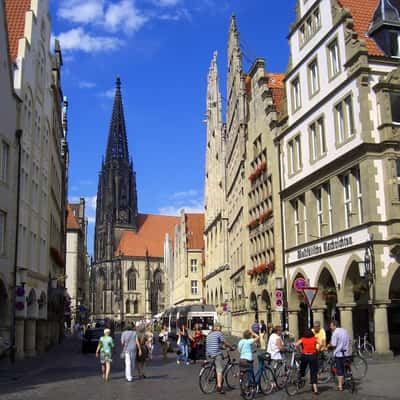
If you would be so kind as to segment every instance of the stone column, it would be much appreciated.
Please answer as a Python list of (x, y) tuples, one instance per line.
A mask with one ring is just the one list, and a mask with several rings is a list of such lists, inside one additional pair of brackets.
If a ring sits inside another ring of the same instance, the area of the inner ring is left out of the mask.
[(36, 355), (36, 320), (30, 319), (25, 321), (24, 343), (24, 348), (25, 356), (28, 357), (35, 357)]
[(272, 322), (273, 326), (275, 326), (279, 325), (283, 326), (282, 315), (284, 313), (276, 311), (272, 311)]
[(289, 310), (288, 312), (288, 316), (289, 332), (297, 339), (299, 338), (298, 319), (298, 310)]
[(393, 354), (390, 348), (389, 337), (388, 320), (387, 311), (388, 305), (385, 301), (385, 303), (379, 303), (374, 305), (374, 316), (375, 338), (375, 347), (376, 355), (380, 358), (393, 358)]
[(351, 339), (352, 342), (353, 338), (353, 313), (353, 306), (355, 305), (338, 305), (337, 307), (340, 311), (341, 327), (345, 329), (346, 329), (347, 332)]
[(16, 346), (16, 358), (19, 359), (23, 359), (24, 357), (24, 327), (25, 327), (23, 319), (17, 319), (16, 322), (15, 338)]
[(47, 321), (43, 320), (38, 320), (37, 322), (36, 337), (36, 348), (38, 353), (43, 353), (46, 351), (48, 338), (48, 332)]

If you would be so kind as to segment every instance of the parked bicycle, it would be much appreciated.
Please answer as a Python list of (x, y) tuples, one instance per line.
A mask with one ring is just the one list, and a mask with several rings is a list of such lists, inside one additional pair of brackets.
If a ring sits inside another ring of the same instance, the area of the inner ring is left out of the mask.
[(358, 353), (360, 357), (362, 357), (366, 359), (371, 359), (375, 351), (374, 347), (368, 340), (368, 335), (366, 332), (363, 337), (359, 336), (358, 338), (353, 341), (353, 351)]
[[(226, 387), (232, 390), (238, 388), (239, 384), (239, 378), (240, 372), (239, 363), (234, 359), (236, 358), (231, 357), (231, 353), (236, 350), (236, 346), (232, 346), (230, 350), (223, 351), (223, 359), (228, 361), (224, 364), (223, 375), (223, 384), (226, 384)], [(203, 393), (208, 394), (215, 392), (217, 387), (217, 376), (215, 364), (215, 359), (213, 358), (205, 361), (202, 365), (199, 375), (199, 384), (200, 388)]]
[(270, 365), (271, 359), (271, 355), (267, 352), (263, 352), (257, 355), (258, 361), (258, 367), (256, 373), (254, 371), (253, 364), (249, 363), (245, 365), (240, 365), (240, 388), (242, 397), (246, 400), (254, 399), (255, 395), (258, 393), (265, 395), (269, 394), (278, 386), (275, 374)]

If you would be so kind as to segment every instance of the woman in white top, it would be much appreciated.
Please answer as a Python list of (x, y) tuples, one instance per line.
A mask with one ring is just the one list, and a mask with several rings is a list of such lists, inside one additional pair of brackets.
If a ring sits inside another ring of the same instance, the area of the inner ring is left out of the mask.
[(282, 360), (282, 356), (281, 351), (282, 351), (284, 347), (283, 342), (281, 337), (282, 333), (282, 327), (280, 326), (276, 326), (272, 331), (268, 341), (267, 352), (271, 354), (271, 359), (276, 361), (278, 360)]

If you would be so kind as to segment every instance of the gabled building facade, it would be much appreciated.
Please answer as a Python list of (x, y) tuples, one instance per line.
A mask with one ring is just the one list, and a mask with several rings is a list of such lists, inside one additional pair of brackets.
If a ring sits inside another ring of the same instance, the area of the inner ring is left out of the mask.
[(0, 336), (9, 342), (11, 331), (11, 312), (13, 281), (13, 273), (15, 265), (15, 231), (17, 207), (16, 208), (17, 196), (16, 188), (17, 184), (18, 142), (17, 135), (19, 98), (15, 95), (12, 78), (12, 68), (8, 44), (8, 34), (4, 0), (0, 4), (0, 91), (1, 95), (0, 122), (0, 233)]
[(280, 150), (284, 231), (290, 329), (296, 336), (307, 324), (306, 307), (294, 288), (295, 279), (300, 278), (319, 289), (313, 308), (313, 318), (325, 324), (332, 318), (337, 318), (353, 337), (367, 333), (380, 354), (387, 355), (400, 345), (393, 334), (391, 339), (388, 333), (400, 329), (389, 322), (398, 320), (399, 310), (398, 304), (400, 271), (398, 262), (399, 246), (399, 142), (397, 121), (399, 80), (398, 43), (399, 5), (397, 1), (371, 0), (364, 2), (352, 0), (334, 0), (306, 1), (299, 0), (297, 4), (297, 16), (289, 34), (291, 55), (289, 68), (284, 79), (287, 96), (287, 114), (281, 120), (281, 131), (277, 140)]
[(173, 276), (172, 297), (174, 306), (180, 306), (198, 303), (202, 304), (204, 299), (203, 286), (204, 242), (204, 214), (198, 214), (186, 213), (182, 210), (180, 224), (175, 226), (174, 239)]
[(52, 344), (58, 343), (63, 331), (65, 262), (65, 217), (67, 166), (67, 151), (65, 131), (63, 127), (61, 77), (62, 58), (59, 46), (56, 41), (54, 55), (50, 51), (51, 26), (48, 1), (26, 0), (5, 0), (10, 55), (13, 63), (13, 77), (14, 89), (22, 101), (19, 123), (22, 130), (22, 153), (20, 174), (21, 178), (19, 213), (18, 239), (17, 282), (24, 294), (25, 300), (17, 310), (16, 343), (18, 357), (31, 356), (44, 350)]

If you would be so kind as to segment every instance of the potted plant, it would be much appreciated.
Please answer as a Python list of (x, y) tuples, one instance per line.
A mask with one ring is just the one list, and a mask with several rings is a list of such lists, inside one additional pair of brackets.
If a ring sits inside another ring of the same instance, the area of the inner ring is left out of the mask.
[(367, 283), (363, 281), (360, 281), (353, 284), (353, 292), (354, 294), (358, 294), (360, 295), (365, 293), (368, 292), (368, 285)]
[(337, 295), (336, 288), (332, 287), (324, 288), (322, 294), (325, 301), (333, 301), (337, 299)]

